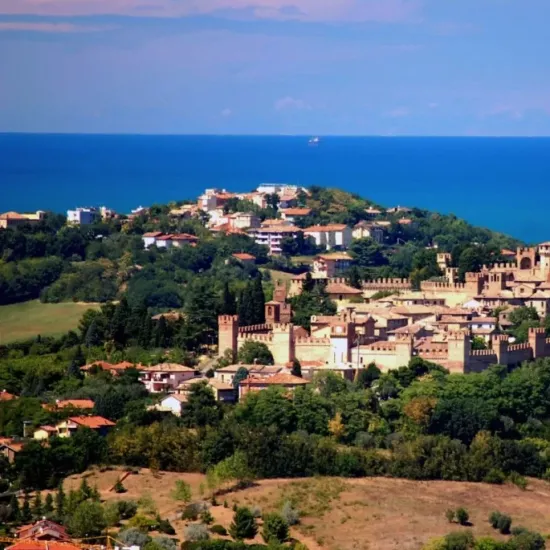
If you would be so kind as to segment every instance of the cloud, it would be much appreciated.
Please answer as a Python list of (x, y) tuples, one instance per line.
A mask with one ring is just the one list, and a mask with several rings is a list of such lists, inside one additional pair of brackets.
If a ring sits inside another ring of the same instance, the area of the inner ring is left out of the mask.
[(286, 96), (275, 101), (274, 106), (275, 110), (279, 111), (296, 110), (310, 110), (311, 107), (308, 103), (301, 99), (296, 99), (289, 96)]
[(0, 22), (0, 32), (5, 31), (20, 31), (33, 32), (56, 33), (75, 33), (98, 32), (115, 29), (116, 27), (112, 26), (99, 26), (77, 25), (69, 23), (26, 22)]
[(250, 14), (255, 18), (314, 21), (354, 21), (401, 22), (416, 18), (423, 0), (38, 0), (0, 0), (0, 14), (9, 15), (19, 14), (53, 16), (116, 15), (126, 15), (140, 17), (183, 17), (197, 15), (217, 14), (232, 17)]
[(233, 114), (231, 109), (227, 108), (224, 109), (220, 112), (222, 113), (220, 113), (222, 117), (229, 117)]
[(410, 110), (406, 107), (400, 106), (402, 107), (397, 107), (393, 109), (385, 114), (391, 118), (400, 118), (408, 116), (410, 114)]

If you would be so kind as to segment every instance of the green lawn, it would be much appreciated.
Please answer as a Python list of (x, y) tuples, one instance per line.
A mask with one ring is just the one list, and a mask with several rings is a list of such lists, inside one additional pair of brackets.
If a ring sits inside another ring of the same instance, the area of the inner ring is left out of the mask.
[(86, 304), (69, 302), (56, 304), (43, 304), (36, 300), (12, 305), (0, 306), (0, 344), (27, 339), (39, 334), (43, 336), (57, 336), (77, 327), (80, 319), (87, 309), (98, 309), (98, 304)]
[(281, 281), (286, 283), (291, 280), (294, 276), (293, 274), (280, 271), (276, 270), (263, 269), (261, 268), (262, 271), (268, 271), (271, 275), (271, 279), (274, 283), (277, 281)]

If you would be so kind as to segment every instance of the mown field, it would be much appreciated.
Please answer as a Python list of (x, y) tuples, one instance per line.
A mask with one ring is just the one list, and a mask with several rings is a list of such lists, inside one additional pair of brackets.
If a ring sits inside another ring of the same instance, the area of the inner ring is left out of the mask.
[(0, 345), (33, 337), (39, 334), (43, 336), (58, 336), (70, 330), (76, 329), (83, 313), (88, 309), (98, 309), (98, 304), (68, 302), (56, 304), (44, 304), (35, 299), (32, 301), (4, 306), (0, 306)]
[[(384, 478), (344, 479), (343, 478), (319, 478), (262, 480), (247, 489), (231, 492), (218, 497), (218, 505), (210, 509), (216, 523), (229, 527), (233, 513), (231, 509), (234, 503), (259, 508), (264, 512), (279, 511), (286, 500), (291, 500), (302, 516), (300, 524), (292, 529), (291, 535), (312, 550), (419, 550), (432, 538), (442, 536), (454, 530), (471, 529), (476, 537), (489, 536), (498, 539), (506, 539), (492, 529), (487, 520), (490, 513), (496, 510), (512, 516), (514, 526), (523, 526), (547, 535), (550, 531), (550, 484), (540, 480), (530, 480), (527, 489), (523, 490), (511, 484), (495, 485), (476, 483), (438, 481), (421, 482)], [(183, 539), (185, 524), (180, 518), (182, 505), (170, 496), (177, 479), (183, 479), (191, 485), (194, 501), (201, 500), (201, 485), (205, 483), (205, 477), (199, 474), (181, 474), (170, 472), (154, 472), (144, 469), (124, 480), (126, 491), (122, 496), (109, 490), (124, 471), (114, 470), (101, 473), (97, 470), (83, 474), (91, 485), (97, 484), (102, 500), (109, 501), (118, 499), (153, 500), (161, 516), (170, 520), (175, 528), (179, 539)], [(465, 527), (448, 523), (444, 513), (448, 508), (466, 507), (470, 515), (471, 526)], [(65, 485), (66, 489), (77, 489), (83, 475), (69, 477)]]

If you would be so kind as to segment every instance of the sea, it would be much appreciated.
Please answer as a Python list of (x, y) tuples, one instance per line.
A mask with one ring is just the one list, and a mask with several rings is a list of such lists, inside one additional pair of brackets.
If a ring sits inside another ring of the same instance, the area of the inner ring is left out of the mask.
[(125, 214), (137, 207), (196, 197), (206, 188), (218, 187), (233, 191), (250, 191), (262, 183), (281, 183), (338, 187), (358, 194), (384, 206), (413, 206), (443, 213), (452, 213), (474, 224), (505, 233), (530, 243), (550, 240), (550, 138), (372, 137), (350, 137), (320, 136), (319, 146), (308, 146), (309, 136), (203, 136), (0, 134), (0, 211), (34, 211), (38, 209), (62, 212), (78, 206), (107, 206)]

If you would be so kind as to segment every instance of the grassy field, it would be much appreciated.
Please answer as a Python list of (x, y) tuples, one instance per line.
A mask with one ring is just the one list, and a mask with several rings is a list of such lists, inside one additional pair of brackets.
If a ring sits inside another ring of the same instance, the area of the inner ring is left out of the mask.
[(0, 344), (4, 344), (33, 337), (39, 334), (43, 336), (57, 336), (72, 329), (76, 329), (83, 313), (88, 309), (98, 309), (98, 304), (86, 304), (69, 302), (56, 304), (43, 304), (36, 300), (24, 303), (0, 306)]
[(284, 271), (272, 270), (265, 270), (263, 271), (268, 271), (271, 275), (271, 280), (274, 282), (279, 281), (287, 283), (294, 277), (294, 275), (290, 273), (282, 272)]
[[(444, 514), (447, 509), (466, 508), (470, 515), (470, 528), (476, 537), (487, 536), (502, 540), (506, 538), (491, 528), (488, 522), (488, 515), (495, 510), (511, 515), (514, 526), (523, 526), (546, 535), (550, 529), (550, 484), (539, 480), (530, 480), (526, 491), (511, 484), (495, 485), (440, 481), (420, 482), (399, 479), (379, 478), (345, 479), (319, 477), (295, 480), (279, 479), (258, 481), (251, 488), (228, 493), (218, 498), (218, 505), (210, 508), (215, 522), (229, 528), (233, 513), (231, 509), (233, 504), (259, 507), (263, 513), (280, 510), (286, 500), (290, 500), (301, 513), (301, 523), (291, 531), (292, 537), (302, 542), (311, 550), (420, 550), (430, 539), (466, 528), (448, 522)], [(130, 475), (123, 483), (127, 491), (123, 496), (109, 491), (123, 471), (115, 470), (103, 472), (95, 471), (84, 474), (91, 485), (97, 485), (103, 501), (122, 499), (153, 501), (160, 515), (171, 520), (179, 539), (183, 539), (185, 522), (180, 519), (182, 504), (174, 500), (171, 493), (178, 478), (187, 481), (192, 489), (192, 501), (202, 500), (200, 486), (206, 481), (202, 474), (181, 474), (170, 472), (152, 472), (143, 468), (139, 473)], [(65, 490), (77, 489), (83, 475), (76, 475), (67, 479)], [(256, 541), (262, 542), (259, 534)]]

